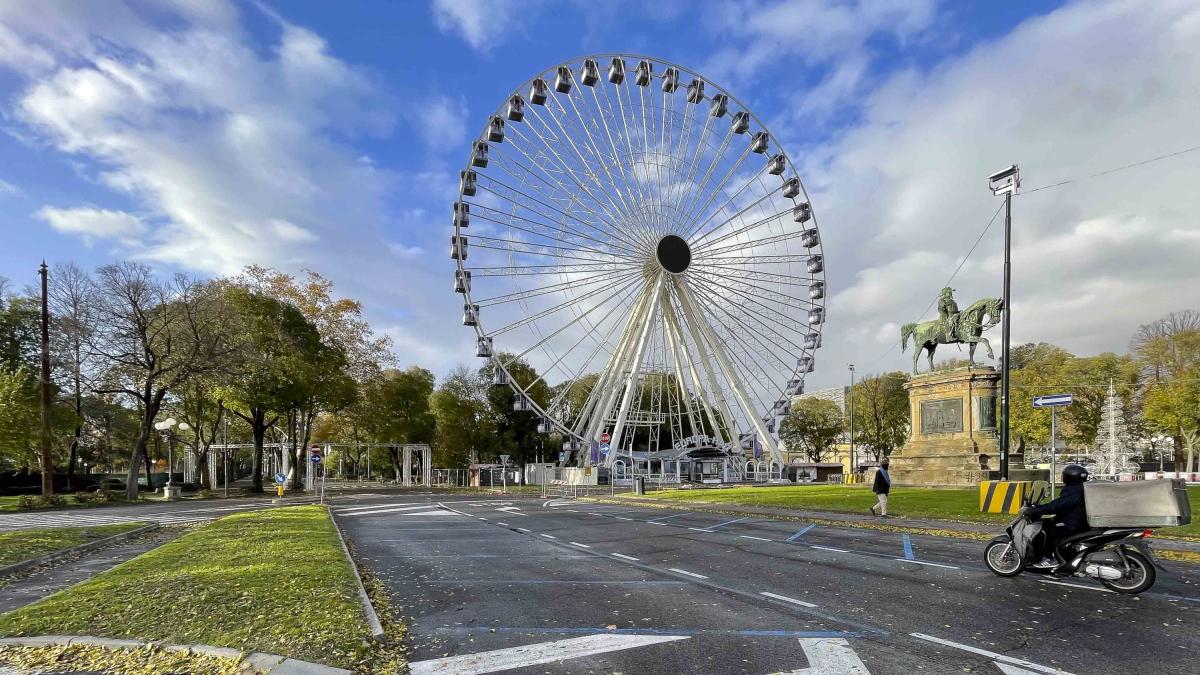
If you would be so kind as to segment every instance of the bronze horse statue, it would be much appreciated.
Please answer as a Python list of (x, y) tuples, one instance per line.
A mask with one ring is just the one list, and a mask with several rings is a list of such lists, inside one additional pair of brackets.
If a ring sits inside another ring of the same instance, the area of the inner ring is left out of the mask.
[(1003, 309), (1003, 300), (998, 298), (984, 298), (974, 303), (957, 315), (957, 321), (946, 321), (939, 319), (918, 323), (909, 323), (901, 326), (901, 342), (902, 352), (906, 349), (909, 336), (914, 337), (913, 375), (918, 373), (918, 360), (921, 352), (927, 350), (930, 370), (933, 371), (933, 356), (938, 344), (969, 344), (969, 365), (974, 365), (973, 357), (977, 344), (981, 343), (986, 347), (989, 358), (995, 358), (989, 342), (982, 335), (983, 331), (996, 325), (1000, 322)]

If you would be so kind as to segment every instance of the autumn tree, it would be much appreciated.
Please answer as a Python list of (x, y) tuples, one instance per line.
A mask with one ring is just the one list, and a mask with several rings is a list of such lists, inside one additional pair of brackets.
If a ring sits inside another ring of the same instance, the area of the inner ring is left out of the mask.
[(482, 445), (490, 429), (489, 418), (488, 384), (482, 381), (478, 372), (459, 364), (445, 377), (431, 397), (431, 410), (435, 418), (434, 450), (436, 463), (448, 467), (465, 467), (470, 463), (473, 450)]
[(844, 430), (842, 413), (838, 406), (831, 401), (812, 397), (806, 397), (798, 400), (781, 423), (779, 429), (780, 440), (784, 443), (790, 455), (803, 453), (810, 462), (821, 462), (826, 453), (834, 447), (842, 436)]
[(141, 413), (138, 439), (131, 450), (127, 479), (127, 493), (130, 500), (137, 497), (137, 474), (141, 460), (147, 456), (147, 445), (154, 431), (153, 424), (168, 393), (196, 377), (228, 371), (242, 346), (233, 331), (228, 330), (228, 319), (222, 296), (214, 284), (196, 280), (181, 274), (166, 283), (159, 282), (149, 267), (136, 263), (125, 262), (101, 267), (96, 272), (95, 331), (88, 339), (89, 347), (106, 366), (106, 384), (97, 393), (120, 394), (135, 402)]
[(858, 447), (868, 449), (876, 461), (889, 455), (906, 441), (910, 422), (910, 409), (908, 395), (903, 386), (908, 380), (908, 374), (898, 371), (866, 377), (854, 385), (853, 396), (853, 407), (855, 415), (855, 442)]
[(85, 426), (84, 399), (92, 387), (93, 370), (95, 355), (88, 347), (96, 328), (95, 304), (96, 288), (89, 274), (72, 262), (54, 266), (49, 278), (48, 289), (51, 320), (51, 345), (56, 377), (59, 387), (68, 397), (74, 420), (67, 466), (67, 487), (73, 489), (81, 442)]

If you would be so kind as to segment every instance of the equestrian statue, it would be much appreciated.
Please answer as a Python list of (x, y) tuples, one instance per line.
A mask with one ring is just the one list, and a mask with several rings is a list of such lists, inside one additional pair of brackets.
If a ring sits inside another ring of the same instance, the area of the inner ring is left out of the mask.
[(981, 343), (986, 347), (989, 358), (995, 358), (988, 339), (982, 337), (983, 331), (999, 324), (1004, 306), (1001, 298), (986, 298), (976, 301), (965, 310), (960, 312), (953, 296), (954, 289), (947, 287), (942, 289), (938, 302), (939, 319), (925, 322), (904, 324), (901, 328), (901, 345), (904, 352), (910, 337), (914, 338), (913, 374), (917, 374), (919, 355), (927, 349), (930, 368), (932, 372), (934, 352), (938, 344), (967, 344), (969, 348), (969, 364), (973, 367), (976, 344)]

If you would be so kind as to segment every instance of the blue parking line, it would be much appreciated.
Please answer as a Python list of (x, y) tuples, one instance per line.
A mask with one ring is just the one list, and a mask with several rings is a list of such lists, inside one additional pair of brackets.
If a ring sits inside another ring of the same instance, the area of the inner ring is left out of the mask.
[(786, 541), (789, 542), (794, 542), (806, 533), (814, 528), (815, 526), (813, 523), (804, 527), (789, 537)]
[(910, 538), (909, 534), (903, 534), (903, 543), (904, 553), (905, 559), (910, 560), (914, 560), (914, 555)]

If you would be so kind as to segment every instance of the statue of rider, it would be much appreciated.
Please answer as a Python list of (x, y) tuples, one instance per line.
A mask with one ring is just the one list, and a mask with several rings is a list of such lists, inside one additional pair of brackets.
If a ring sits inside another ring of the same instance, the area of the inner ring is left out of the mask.
[(953, 295), (954, 289), (946, 287), (942, 289), (938, 302), (938, 312), (944, 328), (947, 339), (953, 340), (957, 338), (959, 325), (959, 309), (954, 299)]

